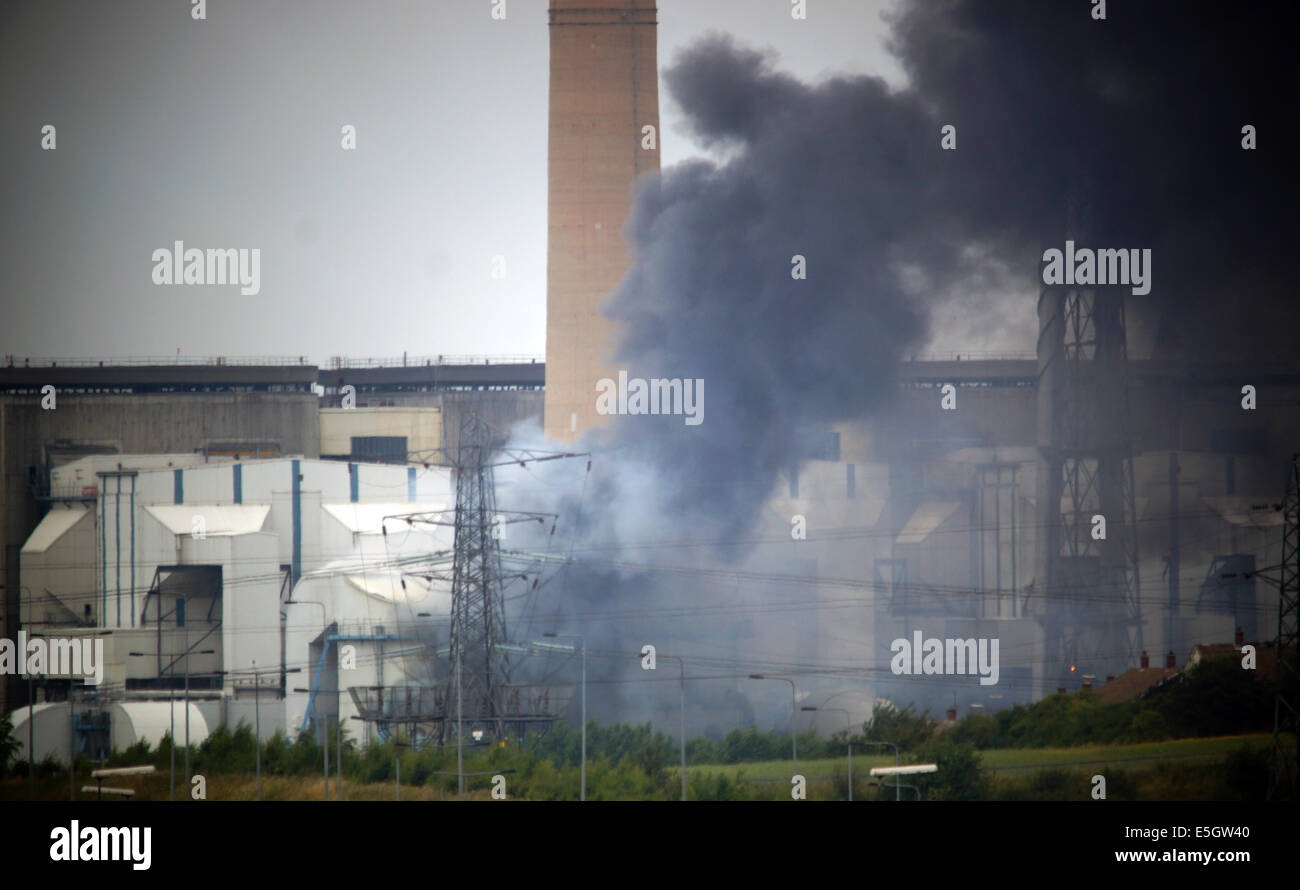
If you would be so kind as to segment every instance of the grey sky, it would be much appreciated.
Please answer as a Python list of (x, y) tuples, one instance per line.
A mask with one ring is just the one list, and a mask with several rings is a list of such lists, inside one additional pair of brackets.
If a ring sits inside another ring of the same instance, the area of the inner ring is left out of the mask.
[[(0, 150), (5, 284), (0, 313), (0, 354), (36, 357), (221, 355), (394, 356), (402, 354), (542, 354), (545, 344), (547, 0), (508, 0), (505, 22), (491, 20), (492, 0), (385, 2), (208, 0), (206, 21), (191, 20), (189, 1), (97, 3), (46, 1), (5, 4), (0, 13)], [(883, 49), (882, 1), (808, 0), (808, 20), (793, 21), (788, 0), (660, 0), (659, 53), (661, 72), (680, 48), (712, 29), (779, 52), (781, 67), (806, 80), (844, 73), (871, 73), (901, 84), (899, 68)], [(242, 297), (237, 286), (175, 287), (153, 285), (151, 253), (180, 239), (190, 248), (261, 248), (261, 293)], [(667, 165), (701, 153), (682, 130), (681, 118), (661, 86), (662, 159)], [(340, 127), (356, 125), (358, 151), (342, 151)], [(57, 126), (57, 150), (39, 149), (44, 124)], [(505, 257), (506, 278), (492, 279), (492, 257)]]

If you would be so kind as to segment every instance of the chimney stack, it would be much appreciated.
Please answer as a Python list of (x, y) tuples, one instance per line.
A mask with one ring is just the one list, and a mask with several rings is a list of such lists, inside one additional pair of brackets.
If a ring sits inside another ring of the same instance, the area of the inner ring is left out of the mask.
[(1107, 674), (1105, 678), (1106, 683), (1112, 682), (1116, 677), (1112, 674)]
[(1172, 669), (1176, 667), (1176, 656), (1172, 650), (1166, 654), (1166, 668)]
[(1141, 654), (1141, 668), (1146, 670), (1149, 666), (1149, 654), (1144, 650)]
[(957, 718), (957, 708), (949, 708), (946, 713), (948, 722), (955, 722)]
[(1083, 675), (1083, 688), (1088, 689), (1092, 689), (1092, 680), (1094, 679), (1093, 675)]
[(1235, 645), (1239, 648), (1244, 645), (1244, 631), (1242, 627), (1237, 627), (1235, 633)]
[(1065, 694), (1066, 692), (1066, 687), (1064, 686), (1058, 686), (1057, 691), (1058, 694)]
[(609, 357), (622, 332), (600, 310), (627, 270), (630, 246), (621, 233), (631, 211), (633, 183), (641, 173), (659, 170), (661, 139), (658, 96), (656, 0), (621, 0), (617, 3), (586, 0), (549, 0), (549, 88), (546, 379), (543, 416), (546, 438), (566, 442), (607, 420), (596, 412), (597, 380), (618, 377)]

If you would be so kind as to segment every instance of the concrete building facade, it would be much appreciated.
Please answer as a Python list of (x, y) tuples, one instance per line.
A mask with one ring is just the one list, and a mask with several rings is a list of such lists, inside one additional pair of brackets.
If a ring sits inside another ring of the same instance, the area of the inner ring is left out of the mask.
[[(430, 683), (434, 654), (422, 641), (435, 642), (451, 608), (448, 584), (402, 571), (411, 559), (450, 548), (448, 531), (412, 528), (393, 516), (451, 507), (451, 471), (441, 467), (393, 466), (293, 458), (206, 461), (193, 455), (110, 455), (85, 457), (56, 471), (56, 488), (78, 496), (55, 502), (22, 548), (24, 588), (20, 617), (27, 639), (94, 641), (104, 647), (98, 684), (87, 684), (70, 672), (48, 669), (37, 679), (41, 711), (33, 710), (37, 753), (66, 761), (70, 750), (98, 758), (105, 748), (145, 739), (156, 745), (170, 725), (171, 709), (191, 708), (190, 742), (199, 744), (211, 728), (259, 723), (263, 736), (333, 726), (357, 713), (348, 690), (377, 684)], [(20, 707), (14, 717), (24, 741), (29, 711)], [(81, 497), (81, 481), (96, 478), (93, 496)], [(360, 723), (350, 723), (350, 736), (364, 730)]]

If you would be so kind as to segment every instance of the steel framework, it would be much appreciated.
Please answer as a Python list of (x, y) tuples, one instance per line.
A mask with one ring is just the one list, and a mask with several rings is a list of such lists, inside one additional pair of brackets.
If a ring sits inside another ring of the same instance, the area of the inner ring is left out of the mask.
[[(1143, 645), (1132, 443), (1129, 436), (1127, 361), (1124, 298), (1119, 288), (1056, 287), (1045, 287), (1040, 298), (1040, 484), (1040, 554), (1036, 582), (1044, 599), (1040, 617), (1046, 632), (1046, 656), (1065, 679), (1074, 667), (1091, 666), (1091, 673), (1118, 673), (1135, 663)], [(1104, 516), (1105, 534), (1094, 536), (1094, 516)]]
[(1297, 778), (1300, 773), (1300, 738), (1297, 734), (1297, 716), (1299, 712), (1297, 666), (1297, 622), (1300, 593), (1300, 455), (1293, 455), (1288, 474), (1286, 491), (1282, 505), (1284, 517), (1280, 574), (1276, 647), (1273, 757), (1271, 766), (1268, 799), (1296, 796)]
[(434, 687), (370, 687), (349, 689), (363, 719), (376, 723), (381, 739), (387, 739), (394, 727), (405, 728), (416, 746), (431, 738), (443, 745), (462, 743), (467, 735), (478, 741), (519, 737), (529, 731), (544, 731), (564, 712), (572, 696), (569, 687), (511, 683), (511, 654), (529, 651), (507, 642), (504, 588), (508, 583), (528, 579), (523, 573), (503, 570), (500, 543), (504, 526), (524, 522), (544, 522), (551, 514), (499, 510), (495, 501), (495, 467), (586, 455), (508, 449), (480, 417), (471, 414), (463, 423), (452, 467), (456, 482), (455, 509), (406, 514), (387, 518), (413, 525), (443, 526), (454, 529), (450, 573), (441, 568), (412, 569), (410, 573), (451, 582), (450, 648), (444, 651), (448, 660), (441, 683)]

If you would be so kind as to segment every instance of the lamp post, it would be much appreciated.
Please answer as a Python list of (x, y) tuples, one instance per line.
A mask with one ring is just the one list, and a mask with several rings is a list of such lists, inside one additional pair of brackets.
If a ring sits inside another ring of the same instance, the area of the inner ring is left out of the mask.
[[(175, 784), (175, 750), (174, 691), (169, 683), (168, 691), (169, 697), (171, 756), (169, 783), (169, 800), (174, 800)], [(189, 771), (189, 746), (190, 742), (189, 731), (189, 650), (187, 647), (185, 660), (186, 664), (185, 673), (185, 706), (186, 710), (185, 729), (185, 743), (186, 749), (184, 762), (187, 790), (190, 782)], [(134, 657), (156, 657), (156, 654), (132, 651), (127, 656)], [(215, 649), (200, 650), (198, 654), (215, 654)]]
[[(189, 725), (190, 705), (189, 678), (190, 680), (189, 662), (191, 651), (188, 642), (188, 626), (187, 624), (186, 637), (185, 670), (185, 754), (184, 762), (185, 774), (185, 799), (190, 800), (191, 779), (190, 770), (190, 729)], [(214, 654), (215, 650), (200, 650), (199, 654)]]
[(680, 687), (681, 735), (680, 747), (681, 751), (681, 801), (687, 801), (686, 745), (686, 727), (684, 681), (684, 659), (678, 656), (666, 655), (658, 655), (659, 658), (665, 658), (677, 661), (679, 665)]
[[(327, 715), (321, 714), (317, 711), (318, 716), (321, 722), (321, 737), (323, 745), (323, 762), (324, 800), (329, 802), (329, 780), (328, 735)], [(292, 690), (296, 693), (306, 693), (310, 694), (311, 690), (303, 687), (297, 687)], [(318, 693), (325, 690), (316, 689)], [(314, 708), (318, 706), (313, 704)]]
[[(920, 790), (917, 786), (909, 785), (903, 785), (899, 786), (896, 782), (896, 788), (901, 787), (906, 787), (915, 792), (917, 801), (921, 800)], [(880, 787), (884, 784), (879, 780), (868, 783), (870, 787)]]
[(852, 745), (852, 733), (850, 712), (847, 709), (805, 706), (801, 710), (810, 712), (825, 711), (837, 711), (844, 714), (846, 722), (846, 731), (848, 743), (848, 798), (851, 803), (853, 799)]
[[(34, 801), (34, 769), (35, 765), (34, 746), (34, 688), (32, 675), (28, 673), (28, 692), (29, 704), (28, 727), (28, 746), (27, 750), (28, 756), (27, 770), (28, 776), (28, 801)], [(75, 759), (75, 749), (70, 758), (70, 770), (74, 769)], [(71, 686), (69, 686), (69, 700), (71, 703)], [(20, 653), (20, 657), (25, 657), (25, 653)]]
[(794, 773), (798, 775), (797, 758), (797, 750), (795, 720), (795, 716), (797, 705), (797, 694), (795, 681), (791, 678), (782, 676), (759, 674), (751, 674), (748, 678), (758, 680), (780, 680), (790, 683), (792, 691), (792, 709), (791, 726), (792, 748), (792, 757), (794, 768)]
[[(174, 686), (169, 682), (168, 691), (170, 726), (169, 736), (170, 746), (169, 801), (174, 801), (175, 783), (175, 736), (174, 713)], [(148, 653), (132, 651), (127, 654), (131, 657), (147, 657)]]
[(256, 761), (257, 793), (257, 800), (262, 801), (262, 781), (260, 767), (260, 699), (261, 677), (264, 673), (274, 673), (282, 671), (286, 673), (299, 673), (302, 668), (293, 668), (285, 670), (281, 667), (258, 672), (255, 658), (252, 662), (252, 673), (256, 684), (255, 701), (255, 739)]
[(581, 780), (580, 801), (586, 801), (586, 735), (587, 723), (586, 698), (585, 642), (583, 636), (575, 634), (559, 634), (546, 631), (543, 636), (549, 638), (562, 638), (577, 639), (581, 656)]
[[(322, 722), (321, 729), (321, 738), (323, 745), (324, 769), (324, 800), (329, 801), (328, 735), (328, 725)], [(327, 611), (324, 604), (316, 601), (302, 601), (290, 599), (285, 601), (285, 605), (312, 605), (322, 609), (322, 634), (323, 646), (328, 646), (327, 633), (329, 624)], [(312, 693), (309, 689), (295, 688), (295, 693)], [(313, 707), (316, 707), (314, 696), (313, 698)]]
[[(885, 741), (859, 741), (858, 744), (882, 746), (890, 746), (894, 748), (896, 757), (896, 767), (899, 767), (899, 750), (897, 745), (891, 742)], [(900, 794), (897, 775), (895, 775), (896, 781), (896, 801), (900, 800)]]

